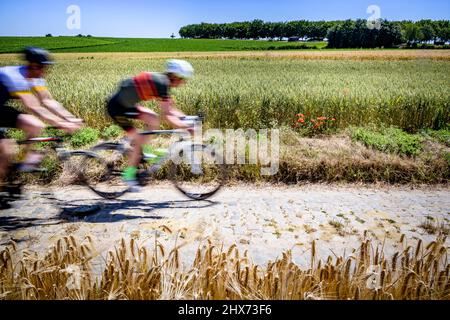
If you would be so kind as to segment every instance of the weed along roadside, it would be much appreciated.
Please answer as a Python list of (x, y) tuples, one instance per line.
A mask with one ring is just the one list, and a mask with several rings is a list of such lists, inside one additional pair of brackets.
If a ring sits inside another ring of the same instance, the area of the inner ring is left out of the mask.
[[(262, 169), (266, 166), (259, 162), (254, 164), (249, 162), (248, 153), (243, 164), (233, 163), (229, 164), (228, 182), (273, 182), (277, 183), (334, 182), (408, 184), (446, 184), (450, 177), (450, 165), (449, 130), (443, 129), (438, 131), (422, 130), (415, 134), (410, 134), (400, 129), (392, 127), (350, 127), (346, 129), (337, 129), (331, 128), (316, 133), (294, 127), (283, 127), (280, 131), (279, 167), (275, 175), (262, 175)], [(85, 128), (71, 136), (59, 132), (49, 131), (44, 133), (65, 136), (67, 147), (74, 149), (88, 149), (101, 141), (113, 141), (123, 139), (123, 131), (114, 124), (103, 129)], [(54, 182), (64, 185), (70, 182), (60, 178), (66, 176), (72, 168), (65, 168), (63, 163), (59, 163), (50, 157), (42, 165), (48, 171), (34, 176), (24, 175), (28, 182), (40, 184)], [(167, 147), (168, 139), (159, 138), (152, 141), (153, 147)], [(22, 139), (24, 134), (17, 130), (10, 130), (8, 134), (11, 139)], [(156, 178), (163, 180), (167, 178), (163, 170)], [(227, 151), (225, 147), (222, 154), (226, 155)]]

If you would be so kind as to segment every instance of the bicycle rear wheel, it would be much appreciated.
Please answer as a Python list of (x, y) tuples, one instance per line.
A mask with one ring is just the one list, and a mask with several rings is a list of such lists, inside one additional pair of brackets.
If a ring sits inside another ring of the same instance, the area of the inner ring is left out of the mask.
[(227, 170), (221, 155), (217, 154), (210, 146), (199, 144), (184, 145), (182, 148), (177, 149), (171, 153), (171, 162), (169, 175), (176, 188), (186, 196), (195, 200), (205, 200), (217, 193), (225, 182), (227, 177)]

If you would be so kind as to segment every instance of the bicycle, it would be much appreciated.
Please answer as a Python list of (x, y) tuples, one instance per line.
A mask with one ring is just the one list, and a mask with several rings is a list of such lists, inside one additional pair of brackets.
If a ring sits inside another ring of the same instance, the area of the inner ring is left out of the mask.
[[(23, 164), (22, 162), (13, 162), (9, 167), (5, 176), (5, 180), (0, 187), (0, 209), (7, 209), (11, 207), (11, 204), (24, 198), (23, 189), (26, 184), (23, 178), (23, 174), (44, 174), (48, 171), (42, 168), (38, 168), (24, 172), (20, 169)], [(74, 150), (75, 151), (66, 150), (63, 146), (64, 139), (61, 137), (54, 136), (52, 137), (41, 137), (15, 141), (18, 146), (42, 143), (43, 148), (39, 152), (45, 157), (49, 156), (50, 152), (55, 152), (57, 160), (61, 163), (70, 163), (69, 159), (75, 159), (80, 156), (84, 159), (87, 157), (96, 157), (96, 154), (88, 151), (84, 151)], [(5, 129), (0, 129), (0, 139), (8, 139), (5, 135)], [(81, 177), (80, 173), (77, 171), (80, 169), (75, 167), (70, 170), (72, 173)], [(46, 129), (58, 129), (53, 127), (49, 127)], [(44, 157), (41, 164), (45, 159)]]
[[(179, 137), (168, 149), (157, 149), (155, 154), (142, 151), (141, 159), (138, 169), (137, 177), (140, 187), (148, 185), (157, 172), (166, 173), (177, 189), (188, 198), (195, 200), (206, 200), (218, 192), (227, 179), (227, 170), (221, 155), (216, 152), (212, 146), (192, 141), (191, 134), (181, 128), (175, 130), (161, 130), (145, 131), (138, 133), (143, 136), (154, 135), (168, 135)], [(85, 184), (95, 193), (105, 199), (116, 199), (130, 192), (130, 188), (122, 181), (122, 173), (127, 163), (127, 154), (131, 148), (128, 139), (117, 142), (104, 142), (90, 149), (97, 157), (88, 156), (82, 166)], [(180, 119), (189, 123), (202, 122), (203, 116), (187, 116)], [(164, 172), (164, 168), (169, 169)]]

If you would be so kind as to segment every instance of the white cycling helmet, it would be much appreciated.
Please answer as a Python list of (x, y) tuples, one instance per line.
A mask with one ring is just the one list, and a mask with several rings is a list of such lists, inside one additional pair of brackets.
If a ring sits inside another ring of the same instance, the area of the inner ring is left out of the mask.
[(188, 79), (193, 77), (194, 71), (193, 67), (192, 66), (189, 62), (182, 60), (172, 59), (174, 60), (168, 60), (166, 64), (166, 71), (167, 73), (171, 73), (182, 79)]

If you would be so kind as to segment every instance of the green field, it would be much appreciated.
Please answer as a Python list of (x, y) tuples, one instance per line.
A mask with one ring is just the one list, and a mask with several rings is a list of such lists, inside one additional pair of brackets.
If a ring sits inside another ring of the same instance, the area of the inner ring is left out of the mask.
[(229, 40), (184, 39), (150, 39), (128, 38), (106, 38), (84, 37), (0, 37), (0, 53), (13, 53), (20, 52), (24, 46), (30, 45), (39, 46), (57, 52), (167, 52), (200, 51), (230, 51), (253, 50), (283, 50), (287, 49), (291, 50), (308, 48), (323, 48), (327, 44), (323, 42), (291, 43), (276, 41)]
[[(184, 111), (193, 114), (200, 111), (207, 113), (209, 126), (224, 128), (257, 128), (290, 125), (298, 112), (314, 116), (336, 117), (337, 127), (344, 128), (350, 125), (384, 124), (397, 126), (403, 129), (414, 130), (425, 128), (441, 128), (450, 121), (450, 62), (424, 59), (420, 61), (393, 61), (305, 60), (292, 57), (276, 58), (252, 55), (237, 57), (194, 57), (189, 59), (196, 69), (196, 76), (187, 86), (174, 91), (175, 100)], [(144, 70), (163, 71), (165, 59), (150, 55), (130, 54), (63, 55), (61, 60), (52, 70), (48, 78), (50, 89), (58, 100), (94, 127), (101, 128), (109, 124), (110, 120), (105, 114), (105, 99), (116, 90), (118, 82), (126, 77), (134, 75)], [(0, 65), (6, 65), (20, 61), (9, 58), (0, 59)], [(153, 102), (147, 105), (154, 106)]]

